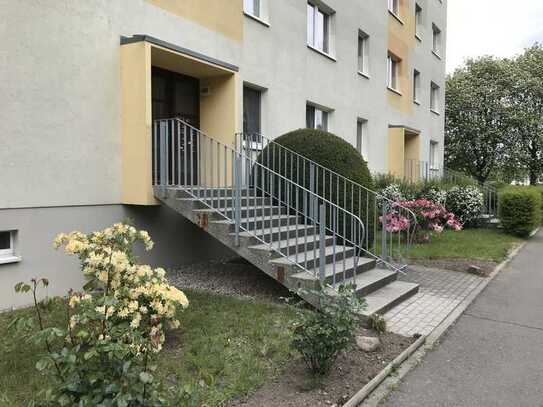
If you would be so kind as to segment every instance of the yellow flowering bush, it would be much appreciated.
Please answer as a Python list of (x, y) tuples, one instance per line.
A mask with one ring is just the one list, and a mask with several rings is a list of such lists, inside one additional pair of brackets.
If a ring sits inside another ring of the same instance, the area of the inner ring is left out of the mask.
[[(35, 304), (40, 325), (38, 339), (45, 343), (48, 353), (37, 366), (41, 371), (53, 366), (58, 386), (47, 391), (47, 398), (55, 405), (93, 405), (138, 406), (164, 405), (150, 364), (154, 355), (161, 351), (165, 338), (165, 329), (178, 329), (180, 324), (176, 317), (177, 313), (189, 305), (188, 299), (183, 292), (167, 283), (165, 269), (137, 264), (132, 253), (132, 246), (140, 241), (150, 251), (154, 245), (147, 232), (137, 230), (131, 225), (119, 223), (100, 231), (87, 234), (76, 232), (57, 235), (53, 246), (79, 258), (82, 272), (86, 280), (82, 292), (70, 292), (66, 302), (67, 327), (50, 329), (42, 326), (38, 303)], [(17, 291), (33, 291), (34, 295), (40, 283), (48, 284), (47, 280), (32, 280), (32, 285), (21, 283), (16, 286)], [(51, 349), (56, 337), (62, 339), (61, 351)], [(27, 329), (31, 324), (27, 321), (18, 323)]]

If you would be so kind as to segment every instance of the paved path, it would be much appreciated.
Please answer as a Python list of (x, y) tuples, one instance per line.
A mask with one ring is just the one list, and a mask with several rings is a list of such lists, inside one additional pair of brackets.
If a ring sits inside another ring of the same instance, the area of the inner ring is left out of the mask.
[(404, 276), (400, 276), (401, 280), (419, 284), (419, 292), (415, 295), (399, 304), (384, 314), (389, 331), (407, 336), (418, 334), (427, 335), (432, 331), (477, 287), (486, 279), (461, 272), (435, 269), (418, 266), (409, 266), (409, 272)]
[(435, 347), (425, 357), (422, 363), (407, 375), (398, 389), (391, 394), (384, 406), (395, 407), (543, 407), (543, 232), (539, 232), (528, 244), (506, 269), (495, 278)]

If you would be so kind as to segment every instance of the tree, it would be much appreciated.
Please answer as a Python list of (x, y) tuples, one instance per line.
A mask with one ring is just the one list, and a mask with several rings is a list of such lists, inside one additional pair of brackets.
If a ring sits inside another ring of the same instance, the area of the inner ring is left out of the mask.
[(510, 143), (509, 136), (512, 125), (510, 112), (506, 107), (504, 102), (508, 95), (507, 87), (509, 83), (506, 79), (507, 65), (505, 61), (488, 56), (468, 60), (465, 66), (457, 70), (448, 77), (446, 85), (446, 114), (445, 155), (446, 165), (450, 168), (470, 174), (483, 184), (498, 166), (501, 160), (507, 156)]
[(536, 185), (543, 172), (543, 47), (537, 43), (530, 48), (526, 49), (524, 53), (507, 63), (509, 86), (509, 96), (507, 100), (507, 105), (513, 126), (510, 139), (513, 144), (510, 150), (510, 164), (514, 165), (528, 175), (531, 184)]

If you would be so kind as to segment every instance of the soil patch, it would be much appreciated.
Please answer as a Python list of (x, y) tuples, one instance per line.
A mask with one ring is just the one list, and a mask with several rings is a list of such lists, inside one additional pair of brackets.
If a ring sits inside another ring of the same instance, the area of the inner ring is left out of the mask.
[[(289, 364), (280, 376), (265, 385), (255, 393), (243, 399), (233, 401), (227, 406), (234, 407), (266, 407), (335, 406), (340, 406), (350, 399), (353, 395), (372, 379), (389, 363), (395, 359), (399, 354), (415, 341), (415, 338), (409, 338), (391, 333), (387, 333), (381, 336), (381, 346), (377, 351), (370, 353), (364, 352), (355, 347), (342, 353), (338, 358), (328, 376), (314, 380), (307, 370), (303, 360), (299, 359)], [(360, 335), (373, 335), (370, 331), (361, 328)]]
[(481, 269), (481, 272), (480, 276), (487, 277), (494, 270), (498, 263), (491, 261), (464, 259), (409, 259), (409, 264), (415, 265), (419, 265), (430, 268), (464, 272), (469, 272), (470, 266), (475, 266)]
[(275, 302), (283, 302), (282, 297), (288, 297), (292, 295), (288, 289), (251, 264), (240, 258), (230, 260), (204, 262), (188, 265), (168, 272), (168, 279), (172, 285), (185, 289), (194, 289), (200, 291), (205, 291), (223, 295), (230, 295), (247, 298), (258, 299), (264, 299)]

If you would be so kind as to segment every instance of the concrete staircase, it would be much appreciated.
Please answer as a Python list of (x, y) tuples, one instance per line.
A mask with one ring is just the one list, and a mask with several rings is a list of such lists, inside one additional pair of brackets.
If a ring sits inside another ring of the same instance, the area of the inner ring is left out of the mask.
[[(397, 280), (398, 272), (379, 266), (376, 258), (358, 257), (353, 247), (341, 245), (334, 236), (320, 234), (318, 229), (300, 214), (295, 215), (288, 213), (286, 207), (274, 205), (271, 198), (259, 196), (251, 189), (241, 189), (240, 227), (239, 242), (236, 238), (234, 218), (235, 207), (234, 188), (206, 188), (205, 197), (202, 197), (202, 191), (194, 192), (199, 187), (181, 187), (154, 186), (155, 195), (160, 201), (188, 219), (261, 270), (291, 290), (296, 291), (301, 288), (314, 289), (318, 287), (322, 269), (319, 263), (324, 260), (324, 282), (331, 285), (354, 284), (358, 295), (366, 299), (367, 307), (362, 316), (366, 318), (374, 314), (381, 314), (418, 292), (418, 285)], [(306, 295), (304, 299), (315, 305), (315, 300)], [(329, 294), (334, 295), (336, 291), (330, 287)], [(305, 269), (300, 266), (302, 258)]]

